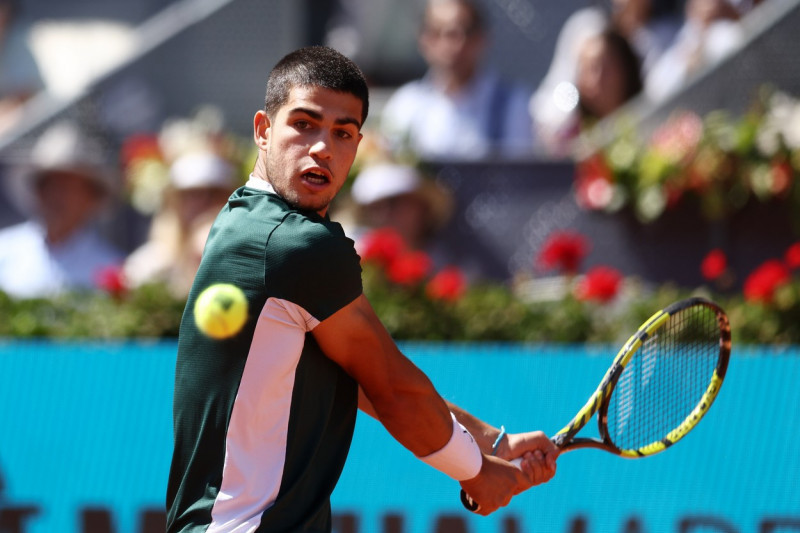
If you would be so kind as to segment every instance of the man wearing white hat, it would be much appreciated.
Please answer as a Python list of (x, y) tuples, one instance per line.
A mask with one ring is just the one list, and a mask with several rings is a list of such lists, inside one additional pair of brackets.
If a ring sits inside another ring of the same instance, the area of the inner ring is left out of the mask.
[(67, 290), (87, 290), (96, 288), (96, 277), (102, 269), (119, 265), (123, 255), (101, 236), (95, 224), (103, 206), (112, 194), (114, 173), (107, 164), (101, 147), (83, 134), (75, 124), (64, 121), (51, 126), (37, 141), (30, 155), (30, 165), (22, 175), (24, 180), (18, 199), (23, 206), (31, 210), (32, 216), (28, 221), (0, 230), (0, 289), (15, 298), (48, 297)]
[(388, 227), (395, 229), (403, 238), (408, 245), (415, 249), (424, 249), (430, 244), (435, 233), (448, 221), (453, 209), (453, 201), (448, 193), (434, 182), (426, 178), (413, 166), (391, 163), (381, 163), (369, 166), (362, 170), (353, 182), (351, 196), (356, 205), (355, 222), (364, 230)]

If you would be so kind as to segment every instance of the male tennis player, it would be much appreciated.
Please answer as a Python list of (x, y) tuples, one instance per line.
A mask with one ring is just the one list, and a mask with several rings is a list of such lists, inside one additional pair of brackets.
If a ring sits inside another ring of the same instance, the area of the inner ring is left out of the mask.
[[(185, 311), (179, 337), (174, 400), (174, 450), (167, 491), (168, 532), (325, 532), (331, 530), (330, 496), (342, 470), (353, 433), (357, 407), (377, 418), (398, 441), (422, 460), (457, 480), (485, 515), (508, 503), (513, 495), (553, 477), (557, 450), (541, 431), (499, 437), (501, 432), (442, 400), (426, 376), (399, 351), (362, 293), (359, 258), (340, 226), (327, 218), (328, 206), (345, 181), (356, 154), (368, 108), (368, 86), (356, 65), (333, 49), (312, 46), (288, 54), (269, 73), (265, 108), (254, 115), (254, 138), (259, 154), (248, 183), (234, 192), (213, 225)], [(202, 334), (194, 322), (192, 309), (199, 293), (212, 283), (231, 283), (245, 291), (251, 314), (243, 329), (229, 339), (215, 340)], [(505, 460), (524, 456), (521, 470)]]

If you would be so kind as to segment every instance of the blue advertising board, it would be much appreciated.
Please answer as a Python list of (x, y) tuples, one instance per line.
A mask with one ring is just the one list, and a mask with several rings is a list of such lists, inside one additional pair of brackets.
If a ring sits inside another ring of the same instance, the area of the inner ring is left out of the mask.
[[(642, 460), (621, 459), (599, 451), (587, 450), (562, 455), (555, 479), (516, 497), (509, 506), (488, 517), (472, 516), (460, 506), (457, 483), (417, 460), (390, 437), (377, 421), (360, 414), (349, 460), (332, 500), (337, 533), (450, 533), (763, 532), (800, 531), (800, 456), (796, 444), (800, 435), (800, 349), (736, 348), (719, 398), (702, 423), (682, 441), (664, 453)], [(33, 533), (148, 533), (163, 530), (165, 486), (171, 451), (171, 406), (175, 343), (67, 343), (6, 341), (0, 345), (0, 531)], [(511, 432), (539, 429), (549, 434), (561, 428), (584, 402), (615, 353), (613, 347), (498, 344), (405, 344), (402, 349), (430, 376), (442, 395), (495, 425), (504, 424)]]

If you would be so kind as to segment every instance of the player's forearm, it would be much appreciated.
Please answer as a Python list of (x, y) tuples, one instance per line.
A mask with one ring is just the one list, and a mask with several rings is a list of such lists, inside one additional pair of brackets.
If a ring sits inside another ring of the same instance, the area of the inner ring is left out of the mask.
[(378, 419), (392, 436), (417, 456), (425, 456), (443, 447), (451, 437), (453, 425), (447, 405), (424, 374), (420, 373), (410, 379), (393, 379), (391, 385), (374, 390), (363, 389), (367, 401), (362, 403), (364, 410)]
[(487, 454), (491, 453), (493, 445), (500, 433), (499, 429), (481, 420), (465, 410), (450, 402), (446, 402), (448, 407), (455, 415), (458, 421), (467, 428), (476, 440), (480, 447), (482, 452)]
[[(378, 396), (375, 400), (379, 401), (383, 398), (386, 403), (378, 408), (361, 388), (360, 390), (359, 407), (366, 413), (380, 421), (394, 437), (417, 455), (424, 455), (427, 448), (434, 446), (438, 440), (434, 434), (438, 433), (436, 421), (424, 421), (423, 413), (430, 413), (432, 408), (437, 414), (437, 420), (443, 421), (442, 430), (449, 435), (450, 427), (447, 410), (452, 412), (460, 423), (468, 429), (475, 439), (483, 453), (491, 453), (492, 447), (500, 433), (499, 429), (481, 420), (462, 408), (441, 398), (425, 376), (417, 389), (394, 390), (390, 394)], [(408, 412), (420, 413), (420, 417), (414, 417), (412, 424), (408, 425)], [(422, 438), (428, 444), (418, 448), (412, 443), (419, 442)], [(435, 451), (446, 443), (446, 438), (440, 446), (430, 449), (427, 453)], [(442, 410), (442, 404), (446, 407), (447, 411)]]
[(444, 447), (453, 435), (454, 424), (448, 406), (436, 391), (428, 377), (411, 361), (401, 353), (370, 305), (366, 298), (362, 295), (314, 328), (314, 336), (325, 354), (340, 366), (358, 382), (364, 397), (359, 404), (366, 412), (376, 417), (394, 437), (417, 456), (426, 456)]

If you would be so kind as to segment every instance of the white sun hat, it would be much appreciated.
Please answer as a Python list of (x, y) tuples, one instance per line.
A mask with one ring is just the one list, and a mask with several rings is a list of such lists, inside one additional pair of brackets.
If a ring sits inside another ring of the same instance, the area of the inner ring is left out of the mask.
[(119, 191), (121, 176), (117, 168), (112, 165), (108, 148), (97, 139), (87, 134), (78, 122), (68, 119), (61, 119), (43, 131), (35, 140), (29, 151), (21, 151), (22, 160), (17, 160), (4, 183), (6, 193), (14, 206), (23, 214), (35, 211), (37, 204), (35, 197), (35, 185), (40, 178), (50, 172), (67, 172), (81, 176), (95, 184), (107, 199)]
[(197, 188), (214, 188), (233, 189), (235, 185), (235, 167), (223, 158), (211, 152), (193, 152), (180, 157), (170, 166), (170, 182), (172, 187), (179, 190)]
[(449, 218), (452, 213), (453, 201), (450, 195), (433, 181), (423, 176), (419, 170), (412, 166), (393, 163), (377, 163), (366, 167), (356, 176), (351, 191), (351, 197), (358, 206), (367, 206), (380, 200), (408, 194), (418, 195), (428, 203), (433, 219), (434, 226), (438, 227), (443, 225)]
[(92, 181), (99, 186), (106, 192), (111, 192), (116, 188), (119, 175), (110, 165), (105, 148), (95, 139), (87, 134), (77, 123), (70, 121), (61, 121), (48, 128), (38, 139), (31, 150), (28, 168), (28, 176), (34, 180), (46, 173), (56, 171), (66, 171), (83, 176)]

